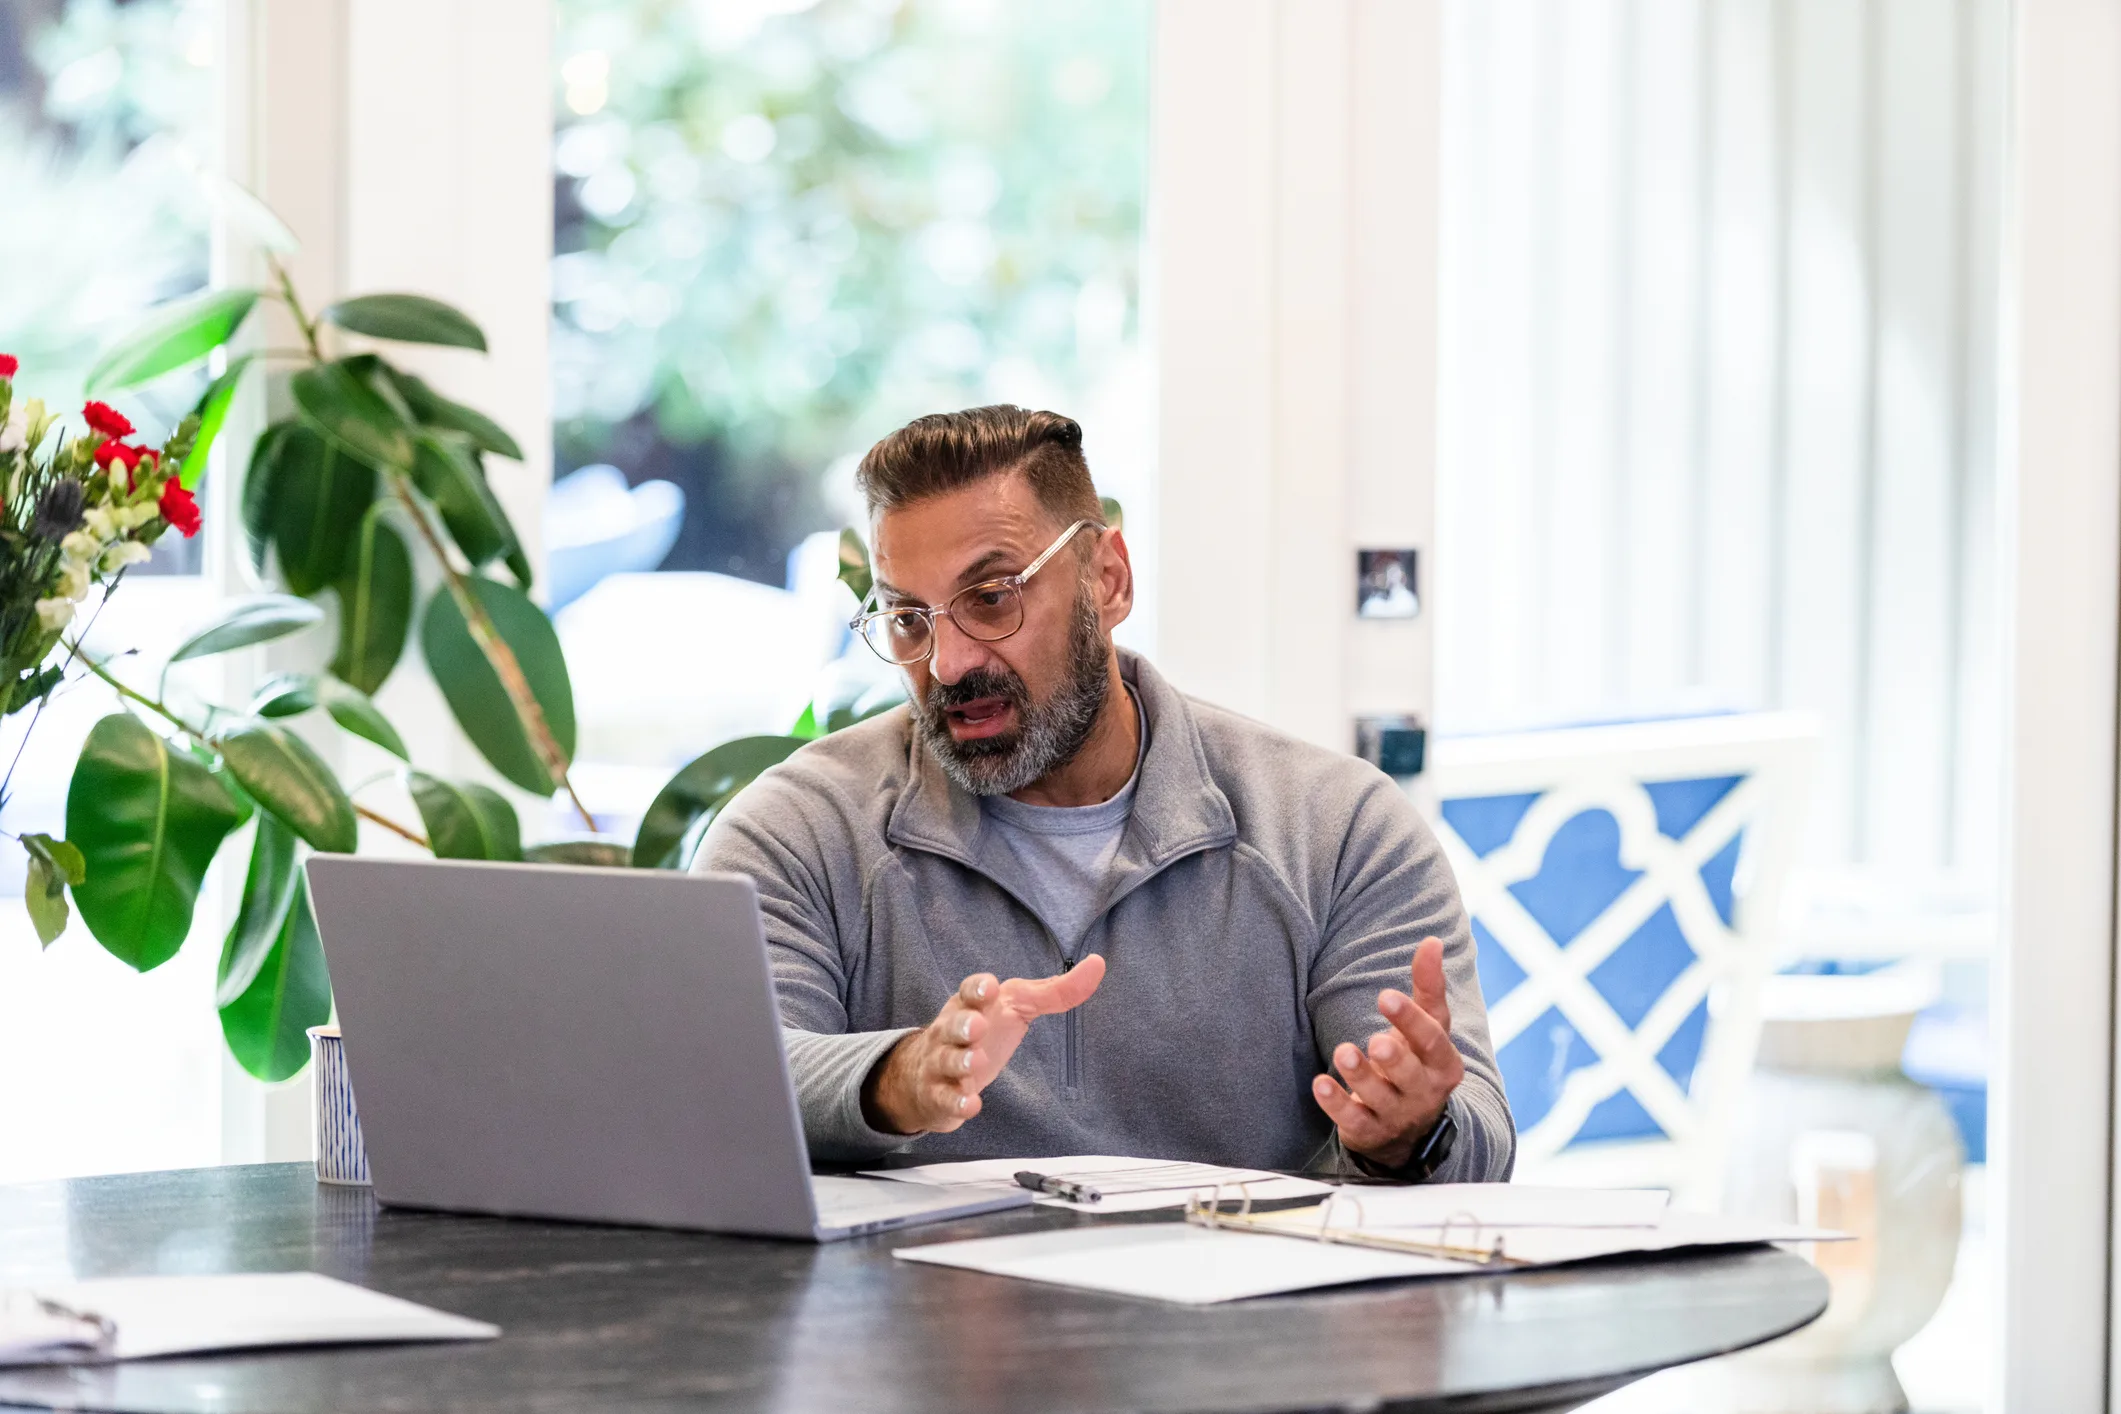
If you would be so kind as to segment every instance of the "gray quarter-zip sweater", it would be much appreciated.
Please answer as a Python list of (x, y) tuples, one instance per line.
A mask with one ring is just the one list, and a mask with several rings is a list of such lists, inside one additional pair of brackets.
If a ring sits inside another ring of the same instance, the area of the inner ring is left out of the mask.
[[(923, 1159), (1110, 1153), (1343, 1173), (1351, 1167), (1308, 1086), (1340, 1041), (1361, 1043), (1386, 1025), (1374, 1007), (1380, 988), (1409, 989), (1411, 960), (1421, 938), (1442, 937), (1453, 1035), (1466, 1075), (1448, 1103), (1459, 1132), (1453, 1154), (1434, 1181), (1506, 1180), (1513, 1164), (1514, 1130), (1491, 1051), (1467, 916), (1439, 844), (1400, 789), (1368, 763), (1324, 750), (1178, 692), (1138, 655), (1121, 654), (1122, 675), (1137, 691), (1149, 737), (1105, 898), (1079, 937), (1056, 938), (1030, 902), (1038, 896), (1010, 851), (996, 847), (978, 799), (954, 786), (919, 741), (905, 707), (812, 742), (747, 788), (709, 828), (695, 868), (749, 875), (756, 882), (801, 1115), (813, 1158), (860, 1161), (902, 1149)], [(870, 1128), (859, 1095), (869, 1069), (901, 1036), (931, 1020), (966, 975), (1051, 976), (1092, 950), (1107, 959), (1101, 988), (1074, 1012), (1039, 1019), (984, 1097), (982, 1114), (955, 1132), (906, 1138)]]

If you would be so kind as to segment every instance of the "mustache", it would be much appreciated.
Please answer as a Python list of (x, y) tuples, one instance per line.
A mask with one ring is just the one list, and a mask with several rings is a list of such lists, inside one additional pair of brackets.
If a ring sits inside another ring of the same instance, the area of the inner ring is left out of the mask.
[(934, 717), (984, 698), (998, 698), (1020, 709), (1030, 706), (1030, 695), (1022, 679), (1012, 672), (981, 668), (971, 671), (952, 685), (932, 682), (923, 702), (929, 713)]

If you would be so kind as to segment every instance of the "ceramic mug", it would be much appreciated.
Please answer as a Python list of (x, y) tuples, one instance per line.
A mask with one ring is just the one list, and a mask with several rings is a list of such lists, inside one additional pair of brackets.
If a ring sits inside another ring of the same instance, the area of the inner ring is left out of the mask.
[(341, 1034), (337, 1026), (321, 1026), (307, 1030), (312, 1046), (315, 1105), (315, 1176), (319, 1183), (368, 1186), (371, 1182), (355, 1097), (346, 1065)]

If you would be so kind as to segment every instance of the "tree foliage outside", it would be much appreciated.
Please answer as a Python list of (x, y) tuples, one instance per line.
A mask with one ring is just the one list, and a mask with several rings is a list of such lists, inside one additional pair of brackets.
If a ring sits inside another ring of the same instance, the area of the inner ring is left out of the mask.
[(559, 0), (554, 361), (559, 467), (608, 460), (637, 480), (667, 476), (689, 491), (688, 527), (669, 563), (780, 582), (782, 556), (804, 533), (845, 523), (848, 457), (912, 415), (1003, 398), (1071, 404), (1136, 335), (1148, 132), (1149, 0), (1075, 0), (1065, 5), (926, 0)]

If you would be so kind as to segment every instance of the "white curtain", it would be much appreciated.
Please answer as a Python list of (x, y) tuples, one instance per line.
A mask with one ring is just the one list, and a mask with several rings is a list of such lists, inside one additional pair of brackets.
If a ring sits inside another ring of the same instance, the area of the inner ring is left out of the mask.
[(2008, 62), (2005, 0), (1454, 0), (1446, 14), (1437, 712), (1444, 731), (1713, 708), (1790, 707), (1818, 713), (1826, 735), (1806, 855), (1814, 862), (1993, 873), (2000, 794), (1995, 411), (1997, 246)]

